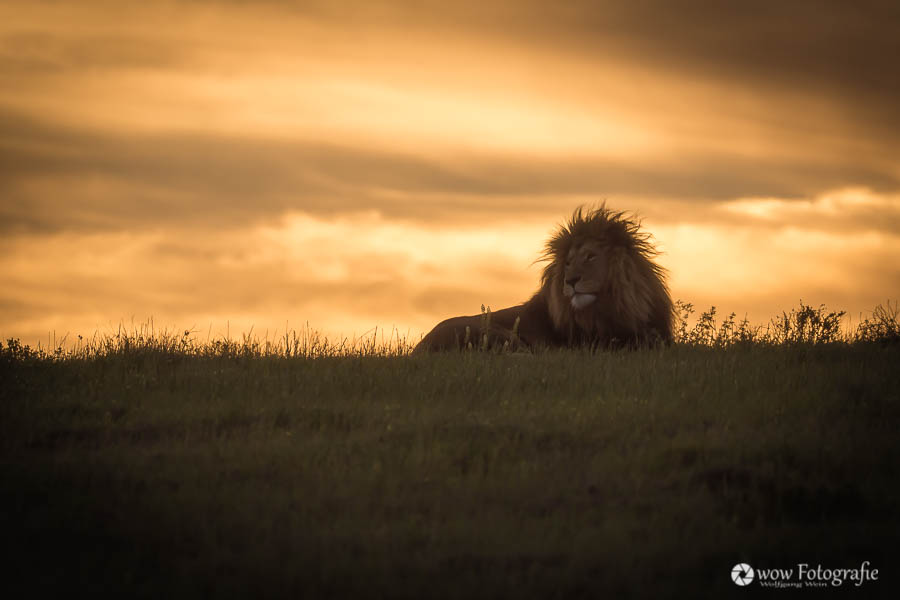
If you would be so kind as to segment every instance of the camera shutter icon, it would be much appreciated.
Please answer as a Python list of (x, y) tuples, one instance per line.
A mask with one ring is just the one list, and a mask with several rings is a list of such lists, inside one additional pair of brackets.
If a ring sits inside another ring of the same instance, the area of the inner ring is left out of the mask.
[(731, 572), (732, 579), (735, 584), (739, 586), (745, 586), (751, 583), (754, 578), (754, 572), (751, 566), (745, 563), (739, 563), (734, 566)]

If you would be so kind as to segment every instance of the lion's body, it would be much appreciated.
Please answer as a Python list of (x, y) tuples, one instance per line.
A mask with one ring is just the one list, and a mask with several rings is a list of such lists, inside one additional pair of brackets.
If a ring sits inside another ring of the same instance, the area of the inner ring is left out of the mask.
[(585, 214), (580, 208), (546, 245), (545, 258), (550, 261), (544, 270), (540, 289), (531, 299), (523, 304), (487, 314), (452, 318), (439, 323), (417, 346), (415, 352), (461, 348), (469, 343), (478, 348), (486, 338), (491, 347), (509, 342), (511, 346), (528, 348), (589, 346), (606, 348), (642, 346), (672, 340), (672, 304), (665, 281), (665, 271), (651, 260), (656, 252), (635, 221), (618, 212), (613, 212), (602, 206)]

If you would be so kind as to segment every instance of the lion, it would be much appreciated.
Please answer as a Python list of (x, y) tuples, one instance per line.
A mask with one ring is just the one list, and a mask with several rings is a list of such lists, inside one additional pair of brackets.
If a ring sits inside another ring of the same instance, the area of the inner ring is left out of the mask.
[(628, 213), (611, 211), (604, 203), (593, 209), (577, 208), (571, 217), (547, 242), (541, 260), (550, 261), (543, 270), (540, 289), (526, 303), (492, 312), (483, 310), (481, 315), (455, 317), (442, 321), (427, 334), (414, 349), (416, 353), (473, 347), (494, 348), (500, 347), (534, 349), (540, 348), (585, 347), (604, 349), (641, 347), (671, 342), (673, 338), (673, 306), (666, 282), (667, 272), (652, 260), (658, 253), (652, 243), (650, 234), (641, 231), (638, 219)]

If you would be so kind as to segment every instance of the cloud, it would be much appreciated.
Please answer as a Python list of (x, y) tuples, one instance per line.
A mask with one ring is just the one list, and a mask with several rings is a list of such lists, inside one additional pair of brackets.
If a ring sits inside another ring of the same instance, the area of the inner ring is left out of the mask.
[[(429, 36), (455, 46), (484, 40), (516, 48), (519, 54), (565, 56), (568, 61), (596, 61), (600, 58), (639, 65), (659, 73), (674, 73), (687, 80), (713, 80), (744, 88), (744, 93), (800, 91), (837, 101), (848, 119), (858, 120), (873, 136), (897, 138), (883, 129), (888, 122), (895, 130), (900, 120), (893, 107), (900, 103), (900, 79), (892, 65), (900, 47), (895, 25), (900, 16), (897, 4), (888, 0), (866, 0), (852, 4), (833, 0), (804, 0), (786, 3), (778, 0), (764, 0), (739, 5), (708, 0), (685, 0), (675, 7), (666, 0), (631, 2), (582, 0), (551, 4), (542, 0), (510, 0), (492, 3), (388, 0), (348, 4), (323, 1), (297, 3), (278, 1), (266, 2), (257, 15), (273, 14), (365, 36), (369, 43), (379, 32), (392, 36)], [(548, 72), (548, 88), (556, 83)]]
[[(6, 113), (0, 119), (6, 138), (0, 146), (3, 227), (8, 231), (34, 231), (73, 228), (125, 229), (189, 223), (195, 227), (215, 227), (276, 218), (290, 209), (330, 215), (342, 211), (377, 210), (389, 216), (435, 220), (453, 213), (458, 221), (484, 214), (499, 216), (513, 209), (553, 217), (574, 207), (573, 197), (595, 202), (605, 198), (615, 203), (630, 197), (688, 203), (736, 200), (749, 197), (808, 198), (831, 190), (864, 184), (877, 193), (900, 190), (896, 175), (850, 160), (832, 161), (828, 157), (790, 160), (720, 153), (695, 152), (682, 155), (619, 160), (606, 157), (570, 159), (472, 151), (455, 155), (448, 153), (414, 155), (380, 148), (298, 140), (285, 140), (204, 134), (115, 134), (76, 129)], [(896, 221), (869, 219), (870, 227), (893, 227)]]
[(546, 223), (505, 225), (480, 228), (424, 227), (385, 219), (369, 212), (329, 218), (295, 213), (269, 225), (253, 225), (199, 234), (189, 228), (119, 232), (65, 232), (4, 239), (0, 247), (0, 304), (15, 309), (14, 319), (1, 322), (3, 335), (20, 335), (33, 341), (50, 331), (88, 334), (121, 321), (155, 319), (160, 325), (220, 327), (230, 320), (233, 332), (283, 328), (286, 320), (298, 327), (307, 322), (333, 336), (359, 334), (376, 326), (397, 326), (417, 333), (446, 311), (478, 312), (481, 303), (507, 305), (525, 300), (536, 286), (538, 266), (529, 266), (537, 258)]
[(900, 231), (900, 194), (884, 195), (877, 194), (865, 188), (836, 189), (809, 200), (788, 201), (777, 198), (746, 198), (724, 203), (719, 207), (721, 211), (738, 215), (746, 222), (772, 227), (792, 226), (812, 230), (838, 231), (848, 234), (854, 231), (878, 230), (896, 234)]
[(892, 66), (900, 48), (895, 26), (900, 14), (897, 4), (886, 0), (873, 0), (850, 4), (844, 2), (808, 0), (788, 3), (770, 0), (737, 5), (709, 0), (687, 0), (676, 7), (664, 0), (635, 3), (583, 1), (550, 4), (537, 0), (474, 5), (469, 3), (418, 2), (419, 10), (407, 10), (408, 3), (381, 2), (369, 11), (335, 11), (334, 19), (361, 19), (386, 25), (408, 26), (418, 22), (477, 31), (482, 35), (513, 38), (524, 44), (540, 47), (564, 48), (578, 55), (613, 53), (618, 59), (649, 63), (659, 70), (689, 72), (697, 76), (769, 86), (811, 87), (815, 92), (841, 96), (849, 103), (862, 100), (881, 109), (869, 117), (890, 117), (900, 95), (900, 80)]
[(94, 68), (170, 68), (184, 63), (185, 57), (182, 51), (159, 39), (144, 38), (112, 33), (97, 33), (55, 32), (28, 29), (21, 31), (16, 31), (0, 36), (0, 77), (15, 77), (20, 78), (49, 73), (56, 73)]

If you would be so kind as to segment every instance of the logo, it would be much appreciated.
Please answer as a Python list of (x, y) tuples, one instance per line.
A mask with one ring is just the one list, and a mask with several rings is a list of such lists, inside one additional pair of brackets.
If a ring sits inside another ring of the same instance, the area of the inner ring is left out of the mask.
[(742, 587), (757, 581), (759, 586), (782, 589), (821, 588), (839, 587), (846, 584), (859, 587), (869, 582), (877, 582), (879, 578), (879, 570), (871, 567), (871, 561), (865, 560), (858, 567), (840, 568), (824, 567), (820, 564), (813, 566), (809, 563), (797, 563), (796, 568), (771, 568), (761, 567), (758, 563), (756, 569), (745, 563), (738, 563), (731, 569), (731, 576), (734, 583)]
[(752, 567), (745, 563), (739, 563), (734, 566), (731, 572), (731, 576), (734, 583), (739, 586), (745, 586), (751, 583), (754, 578), (754, 572)]

